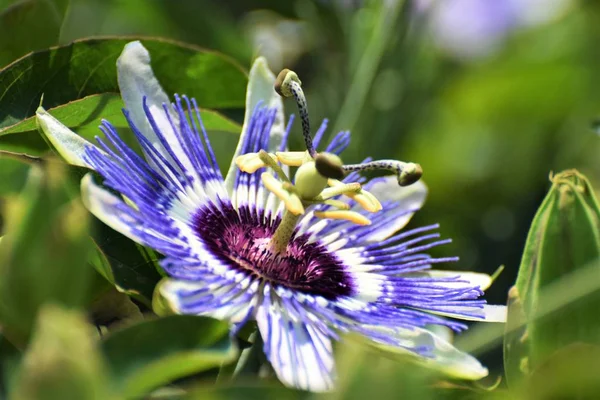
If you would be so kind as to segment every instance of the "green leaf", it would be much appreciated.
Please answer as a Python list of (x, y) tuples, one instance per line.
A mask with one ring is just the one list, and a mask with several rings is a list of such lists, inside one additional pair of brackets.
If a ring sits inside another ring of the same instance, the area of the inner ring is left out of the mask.
[[(81, 136), (89, 140), (100, 134), (99, 126), (102, 120), (107, 120), (117, 128), (130, 128), (122, 112), (124, 105), (119, 95), (115, 93), (106, 93), (104, 94), (92, 95), (54, 108), (47, 111), (63, 124)], [(213, 110), (201, 109), (202, 120), (207, 131), (220, 131), (240, 134), (241, 126)], [(0, 136), (17, 133), (37, 131), (35, 116), (31, 117), (0, 131)]]
[[(102, 119), (106, 119), (118, 127), (125, 127), (126, 123), (122, 113), (123, 103), (117, 93), (105, 93), (101, 94), (91, 95), (48, 110), (49, 113), (70, 129), (78, 131), (80, 135), (88, 138), (92, 138), (100, 132), (98, 128)], [(16, 124), (0, 130), (0, 136), (17, 133), (33, 131), (37, 131), (36, 120), (34, 115), (21, 121)]]
[[(92, 95), (49, 110), (41, 110), (41, 119), (48, 119), (50, 115), (80, 136), (95, 144), (95, 136), (102, 135), (99, 126), (104, 118), (119, 130), (122, 138), (135, 149), (137, 144), (133, 135), (122, 112), (124, 105), (118, 94), (109, 93), (100, 95)], [(9, 151), (18, 152), (33, 156), (41, 156), (48, 150), (48, 146), (37, 130), (36, 117), (30, 117), (10, 127), (0, 130), (0, 148)], [(230, 134), (240, 134), (242, 127), (215, 110), (201, 109), (201, 116), (203, 124), (214, 142), (213, 147), (219, 157), (225, 153), (230, 154), (232, 145), (224, 146), (220, 144), (225, 141), (237, 142), (237, 138), (232, 138)], [(58, 136), (55, 132), (54, 136)]]
[(124, 293), (118, 291), (113, 287), (111, 287), (106, 291), (93, 302), (90, 307), (89, 313), (94, 324), (98, 326), (109, 326), (115, 323), (129, 323), (143, 319), (142, 313), (137, 305)]
[[(0, 71), (0, 129), (9, 127), (25, 119), (33, 116), (43, 93), (44, 97), (43, 106), (50, 109), (94, 94), (117, 93), (116, 61), (124, 46), (131, 39), (115, 39), (88, 39), (75, 42), (71, 44), (34, 53), (19, 60)], [(243, 108), (247, 78), (242, 68), (232, 60), (217, 53), (199, 49), (177, 43), (155, 39), (145, 39), (141, 42), (151, 53), (154, 72), (167, 93), (183, 93), (196, 98), (201, 108)]]
[(158, 257), (150, 250), (136, 243), (94, 218), (93, 231), (92, 237), (97, 249), (96, 256), (92, 258), (92, 263), (98, 272), (121, 291), (150, 306), (154, 288), (162, 277), (158, 271), (157, 261)]
[(48, 305), (41, 310), (31, 344), (24, 356), (22, 364), (9, 398), (16, 400), (62, 400), (68, 398), (86, 400), (113, 398), (108, 396), (107, 371), (97, 347), (97, 342), (93, 339), (95, 335), (94, 329), (86, 321), (84, 316), (78, 312), (65, 310), (55, 305)]
[(101, 344), (111, 368), (115, 382), (127, 398), (140, 396), (175, 379), (204, 371), (234, 359), (238, 351), (229, 338), (229, 328), (227, 323), (204, 317), (174, 315), (158, 319), (146, 321), (110, 334)]
[(598, 378), (598, 372), (600, 368), (600, 346), (581, 343), (573, 343), (555, 352), (533, 371), (521, 398), (526, 399), (597, 399), (600, 392), (600, 382)]
[(589, 181), (576, 170), (569, 170), (552, 177), (553, 185), (537, 213), (530, 229), (516, 283), (510, 292), (507, 331), (504, 345), (506, 374), (510, 385), (514, 385), (560, 348), (579, 341), (597, 345), (600, 340), (600, 328), (596, 322), (600, 299), (598, 293), (582, 298), (541, 317), (542, 303), (545, 288), (585, 268), (600, 257), (600, 209)]
[(31, 51), (45, 48), (57, 44), (69, 0), (48, 0), (44, 1), (32, 0), (23, 0), (14, 3), (0, 12), (0, 37), (6, 38), (0, 42), (0, 67), (7, 64)]
[(66, 175), (63, 164), (48, 161), (43, 169), (39, 166), (32, 166), (25, 188), (19, 197), (8, 202), (6, 216), (6, 234), (0, 244), (0, 315), (3, 327), (12, 333), (15, 339), (25, 340), (28, 336), (37, 312), (41, 305), (50, 301), (73, 307), (85, 305), (92, 270), (87, 263), (88, 254), (92, 248), (88, 236), (88, 213), (79, 201), (70, 201), (69, 193), (65, 186)]

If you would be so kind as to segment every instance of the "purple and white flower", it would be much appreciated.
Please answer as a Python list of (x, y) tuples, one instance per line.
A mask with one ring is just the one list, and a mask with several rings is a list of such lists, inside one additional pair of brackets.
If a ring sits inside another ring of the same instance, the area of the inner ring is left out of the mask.
[[(87, 175), (82, 181), (82, 197), (88, 209), (103, 222), (137, 242), (165, 255), (161, 265), (170, 278), (158, 290), (177, 313), (209, 316), (230, 322), (234, 332), (250, 320), (255, 320), (264, 344), (264, 351), (279, 379), (286, 385), (313, 391), (331, 390), (335, 383), (335, 371), (332, 342), (342, 333), (354, 332), (365, 336), (373, 345), (408, 355), (463, 379), (480, 379), (488, 372), (474, 357), (461, 352), (426, 327), (439, 324), (459, 332), (467, 327), (456, 319), (504, 322), (505, 307), (487, 305), (480, 297), (492, 280), (485, 274), (430, 270), (432, 265), (457, 260), (453, 257), (433, 258), (425, 251), (450, 241), (438, 239), (437, 224), (397, 233), (425, 201), (426, 187), (420, 182), (400, 188), (396, 176), (366, 180), (356, 172), (346, 173), (342, 180), (328, 179), (315, 172), (314, 152), (287, 152), (287, 142), (291, 121), (285, 127), (282, 100), (273, 90), (274, 76), (260, 57), (250, 70), (244, 126), (232, 165), (224, 178), (218, 167), (194, 100), (177, 96), (172, 104), (152, 73), (149, 54), (139, 42), (128, 43), (117, 63), (119, 84), (126, 107), (125, 115), (144, 153), (140, 156), (124, 143), (110, 123), (104, 120), (100, 128), (104, 134), (96, 146), (76, 135), (40, 107), (37, 113), (38, 121), (51, 142), (68, 162), (95, 170), (103, 177), (109, 192)], [(340, 154), (349, 144), (349, 132), (341, 132), (324, 148), (327, 153)], [(327, 124), (323, 122), (310, 146), (318, 149)], [(288, 179), (289, 166), (299, 166), (295, 179)], [(269, 167), (277, 173), (278, 178), (266, 171)], [(415, 165), (391, 162), (395, 166)], [(346, 172), (360, 167), (347, 166)]]

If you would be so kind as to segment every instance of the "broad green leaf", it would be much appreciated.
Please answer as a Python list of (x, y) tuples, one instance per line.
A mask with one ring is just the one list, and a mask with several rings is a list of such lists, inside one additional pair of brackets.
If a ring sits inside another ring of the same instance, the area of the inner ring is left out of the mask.
[(62, 400), (66, 399), (91, 400), (109, 398), (108, 391), (107, 371), (98, 348), (93, 327), (86, 322), (84, 315), (76, 311), (68, 311), (55, 305), (47, 305), (41, 309), (31, 343), (23, 358), (20, 370), (8, 399), (21, 400)]
[[(91, 140), (97, 135), (102, 134), (98, 128), (102, 120), (107, 120), (117, 128), (130, 128), (122, 112), (124, 105), (119, 95), (115, 93), (106, 93), (104, 94), (92, 95), (54, 108), (47, 111), (63, 124), (84, 138)], [(220, 131), (240, 134), (241, 126), (213, 110), (201, 109), (201, 117), (207, 131)], [(37, 131), (35, 117), (31, 117), (0, 131), (0, 136), (17, 133)]]
[[(36, 109), (40, 103), (40, 97), (44, 94), (43, 107), (50, 109), (94, 94), (117, 93), (116, 61), (123, 48), (131, 39), (112, 38), (114, 39), (89, 39), (77, 41), (72, 44), (30, 54), (0, 71), (0, 129), (6, 128), (34, 115)], [(153, 68), (165, 91), (170, 94), (183, 93), (196, 98), (200, 107), (207, 108), (244, 108), (245, 87), (247, 79), (243, 69), (230, 59), (217, 53), (199, 49), (172, 42), (155, 39), (145, 39), (141, 41), (151, 54)]]
[(31, 51), (45, 48), (57, 44), (61, 28), (69, 0), (48, 0), (44, 1), (34, 0), (21, 0), (12, 4), (0, 11), (0, 37), (4, 38), (0, 43), (0, 67), (4, 66)]
[(98, 272), (102, 275), (120, 291), (132, 296), (150, 306), (154, 288), (161, 278), (157, 265), (158, 258), (154, 252), (142, 246), (135, 243), (126, 237), (110, 228), (98, 220), (94, 218), (92, 238), (97, 250), (96, 254), (92, 259), (92, 263)]
[(43, 155), (47, 152), (49, 148), (47, 143), (38, 131), (26, 131), (21, 133), (13, 135), (0, 136), (0, 149), (2, 150), (25, 154), (38, 157)]
[[(95, 136), (102, 135), (99, 126), (104, 118), (119, 130), (122, 138), (135, 149), (137, 145), (122, 112), (124, 105), (119, 95), (112, 94), (94, 95), (45, 111), (68, 128), (91, 143), (95, 143)], [(48, 150), (48, 146), (38, 132), (36, 125), (36, 117), (30, 117), (10, 127), (0, 130), (0, 149), (23, 153), (34, 156), (41, 156)], [(230, 157), (232, 145), (228, 146), (221, 146), (223, 141), (237, 142), (237, 138), (229, 134), (238, 135), (242, 129), (240, 125), (224, 116), (219, 112), (207, 109), (201, 109), (201, 115), (202, 121), (212, 140), (215, 151), (219, 157), (226, 153)]]
[[(89, 139), (101, 133), (98, 128), (102, 119), (106, 119), (116, 126), (121, 127), (126, 126), (125, 119), (122, 113), (123, 104), (117, 92), (91, 95), (56, 107), (47, 111), (69, 128), (76, 131), (81, 135)], [(36, 120), (34, 115), (21, 121), (16, 124), (0, 130), (0, 136), (17, 133), (33, 131), (37, 131)], [(86, 128), (92, 132), (87, 133)]]
[(102, 342), (102, 348), (111, 368), (113, 378), (116, 384), (127, 398), (142, 396), (150, 390), (170, 382), (175, 379), (204, 371), (234, 359), (238, 351), (229, 339), (229, 328), (227, 323), (204, 317), (175, 315), (152, 320), (148, 320), (112, 333)]
[(72, 201), (65, 186), (66, 174), (62, 164), (54, 162), (47, 162), (43, 169), (39, 166), (32, 167), (25, 187), (20, 196), (9, 201), (7, 205), (5, 235), (0, 245), (0, 315), (3, 327), (13, 333), (16, 338), (27, 339), (37, 312), (41, 305), (51, 301), (73, 307), (82, 306), (85, 302), (93, 269), (87, 263), (88, 255), (92, 249), (88, 234), (88, 213), (78, 200)]
[(540, 300), (546, 287), (587, 266), (600, 257), (600, 210), (592, 188), (588, 180), (576, 170), (569, 170), (552, 177), (552, 187), (534, 218), (527, 240), (515, 287), (511, 289), (509, 301), (509, 318), (504, 348), (506, 373), (509, 384), (513, 385), (540, 365), (548, 357), (559, 349), (575, 342), (597, 344), (600, 339), (600, 329), (596, 323), (600, 297), (596, 294), (585, 297), (542, 317), (538, 316), (543, 305)]

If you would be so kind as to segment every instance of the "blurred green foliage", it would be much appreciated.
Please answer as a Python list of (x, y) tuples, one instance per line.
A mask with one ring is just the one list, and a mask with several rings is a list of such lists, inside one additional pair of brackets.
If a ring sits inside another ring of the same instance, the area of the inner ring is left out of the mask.
[[(427, 18), (413, 10), (413, 2), (310, 0), (279, 1), (139, 0), (0, 0), (0, 67), (0, 119), (0, 228), (6, 236), (0, 243), (0, 314), (3, 324), (0, 352), (4, 396), (9, 385), (15, 398), (60, 398), (61, 385), (81, 389), (79, 397), (138, 395), (171, 381), (176, 383), (153, 393), (150, 398), (178, 398), (189, 388), (193, 398), (283, 398), (318, 397), (239, 379), (236, 386), (206, 387), (218, 376), (218, 362), (228, 360), (235, 345), (223, 337), (224, 327), (212, 321), (169, 320), (169, 316), (150, 321), (152, 288), (160, 278), (156, 255), (128, 241), (88, 215), (77, 200), (79, 171), (63, 169), (56, 163), (22, 155), (42, 156), (49, 150), (30, 119), (44, 94), (43, 104), (71, 128), (91, 140), (101, 118), (110, 119), (130, 140), (119, 112), (114, 62), (127, 39), (107, 40), (96, 37), (113, 35), (142, 36), (153, 57), (155, 71), (168, 92), (194, 95), (199, 101), (220, 165), (227, 166), (242, 121), (246, 78), (244, 69), (256, 54), (266, 54), (273, 69), (287, 67), (298, 71), (305, 88), (313, 124), (329, 117), (331, 130), (352, 129), (353, 141), (343, 158), (350, 163), (366, 157), (397, 158), (422, 164), (430, 191), (428, 203), (411, 224), (416, 226), (440, 221), (442, 233), (455, 241), (442, 252), (462, 257), (456, 268), (492, 272), (502, 263), (507, 268), (486, 295), (490, 303), (504, 303), (515, 280), (531, 222), (549, 186), (548, 173), (575, 167), (600, 188), (600, 147), (596, 133), (589, 127), (600, 113), (600, 49), (600, 3), (574, 0), (564, 13), (547, 23), (511, 31), (495, 50), (478, 59), (460, 59), (436, 46)], [(373, 394), (383, 398), (553, 398), (593, 397), (598, 349), (583, 344), (561, 350), (538, 364), (523, 392), (508, 392), (503, 382), (498, 390), (489, 391), (503, 371), (498, 342), (503, 328), (492, 327), (466, 333), (458, 345), (480, 355), (492, 371), (489, 383), (467, 387), (432, 376), (410, 364), (382, 360), (349, 344), (339, 349), (341, 398), (360, 398)], [(556, 277), (543, 296), (551, 311), (597, 291), (600, 281), (594, 274)], [(171, 348), (157, 353), (157, 335), (182, 338)], [(186, 370), (177, 368), (181, 359), (201, 360), (208, 352), (211, 356)], [(204, 328), (220, 337), (209, 343), (197, 333)], [(141, 338), (132, 349), (118, 341), (127, 336)], [(302, 145), (298, 126), (294, 127), (292, 143)], [(89, 340), (94, 330), (91, 321), (105, 337)], [(112, 374), (125, 381), (107, 385)], [(134, 365), (142, 353), (148, 365)], [(551, 249), (564, 250), (560, 238)], [(203, 47), (220, 53), (201, 51), (188, 45)], [(587, 324), (598, 324), (585, 314)], [(166, 40), (186, 42), (184, 47)]]

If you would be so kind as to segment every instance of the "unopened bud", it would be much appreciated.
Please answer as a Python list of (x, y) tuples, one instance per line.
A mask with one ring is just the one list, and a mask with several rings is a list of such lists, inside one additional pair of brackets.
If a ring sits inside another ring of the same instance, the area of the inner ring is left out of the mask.
[[(576, 342), (599, 344), (600, 332), (597, 317), (600, 306), (600, 294), (596, 291), (579, 300), (564, 304), (556, 311), (549, 314), (546, 310), (550, 300), (554, 301), (557, 292), (552, 291), (556, 284), (583, 276), (589, 271), (595, 278), (600, 268), (597, 261), (600, 257), (600, 209), (592, 187), (586, 177), (575, 170), (568, 170), (551, 177), (552, 187), (538, 210), (530, 228), (515, 286), (510, 291), (507, 331), (504, 342), (506, 375), (510, 386), (517, 384), (525, 376), (551, 361), (551, 356), (558, 350)], [(576, 299), (575, 293), (584, 285), (582, 281), (567, 288)], [(583, 280), (589, 282), (589, 277)]]

